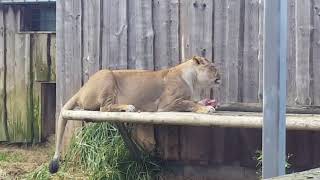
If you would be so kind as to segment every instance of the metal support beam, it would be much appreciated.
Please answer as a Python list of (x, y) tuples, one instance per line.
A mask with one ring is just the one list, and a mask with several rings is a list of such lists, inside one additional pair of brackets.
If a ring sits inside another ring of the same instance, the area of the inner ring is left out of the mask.
[(285, 174), (285, 147), (286, 143), (285, 139), (286, 135), (286, 118), (285, 114), (286, 110), (286, 75), (287, 35), (287, 0), (265, 0), (264, 3), (265, 10), (264, 11), (264, 51), (263, 74), (263, 146), (262, 148), (263, 154), (262, 173), (263, 179), (278, 176)]

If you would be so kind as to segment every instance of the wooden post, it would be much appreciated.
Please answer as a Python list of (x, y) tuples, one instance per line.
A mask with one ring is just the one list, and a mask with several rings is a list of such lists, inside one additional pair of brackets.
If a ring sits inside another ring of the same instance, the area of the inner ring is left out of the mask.
[(263, 179), (277, 176), (285, 174), (285, 138), (286, 128), (285, 124), (286, 92), (286, 64), (287, 42), (287, 0), (277, 1), (279, 0), (269, 0), (265, 1), (264, 22), (265, 20), (264, 32), (264, 51), (263, 74), (263, 152), (263, 156), (262, 173)]

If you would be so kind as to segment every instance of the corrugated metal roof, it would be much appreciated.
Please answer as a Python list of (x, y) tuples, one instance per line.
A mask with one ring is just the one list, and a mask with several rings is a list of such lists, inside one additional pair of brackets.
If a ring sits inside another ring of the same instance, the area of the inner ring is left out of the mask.
[(0, 0), (0, 3), (27, 3), (42, 2), (56, 2), (56, 0)]

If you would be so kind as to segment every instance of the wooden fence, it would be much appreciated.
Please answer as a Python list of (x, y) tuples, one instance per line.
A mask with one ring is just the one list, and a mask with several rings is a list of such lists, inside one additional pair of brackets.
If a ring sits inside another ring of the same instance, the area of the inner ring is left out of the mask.
[[(173, 66), (194, 55), (202, 55), (215, 62), (222, 73), (222, 83), (220, 87), (213, 90), (212, 96), (222, 102), (261, 102), (262, 91), (263, 23), (263, 0), (141, 0), (137, 1), (123, 0), (104, 1), (100, 0), (57, 0), (57, 107), (58, 113), (63, 103), (80, 88), (90, 75), (102, 68), (121, 69), (152, 69), (157, 70)], [(221, 129), (197, 127), (157, 126), (155, 130), (158, 145), (164, 159), (175, 161), (212, 163), (235, 164), (254, 167), (254, 163), (252, 159), (255, 150), (261, 149), (261, 132), (257, 130), (235, 129)], [(320, 105), (320, 0), (308, 0), (304, 1), (288, 0), (289, 31), (288, 36), (288, 78), (287, 82), (288, 90), (288, 104), (293, 106), (298, 105)], [(295, 167), (303, 169), (320, 164), (319, 143), (320, 133), (311, 132), (293, 132), (288, 132), (288, 152), (294, 154), (293, 161)], [(79, 122), (72, 122), (67, 126), (66, 137), (72, 132)]]
[[(21, 6), (12, 6), (0, 4), (0, 123), (0, 141), (21, 142), (38, 142), (47, 133), (54, 133), (54, 128), (53, 124), (48, 121), (44, 123), (41, 118), (43, 114), (55, 108), (55, 102), (51, 100), (55, 98), (54, 84), (46, 86), (43, 86), (41, 82), (55, 81), (55, 55), (56, 51), (55, 34), (49, 33), (45, 34), (37, 33), (19, 33)], [(42, 99), (43, 92), (48, 92), (48, 88), (54, 91)], [(42, 102), (46, 101), (46, 107), (41, 107)], [(55, 118), (49, 115), (48, 117)]]

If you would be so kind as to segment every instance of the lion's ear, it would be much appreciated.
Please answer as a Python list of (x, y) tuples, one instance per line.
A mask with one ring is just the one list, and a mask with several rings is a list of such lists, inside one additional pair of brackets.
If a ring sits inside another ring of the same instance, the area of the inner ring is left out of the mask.
[(192, 60), (198, 65), (203, 64), (203, 60), (199, 57), (197, 56), (193, 56)]

